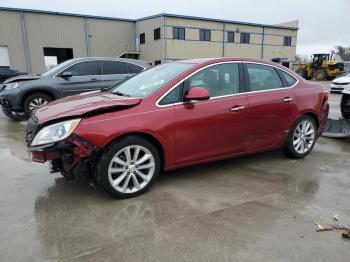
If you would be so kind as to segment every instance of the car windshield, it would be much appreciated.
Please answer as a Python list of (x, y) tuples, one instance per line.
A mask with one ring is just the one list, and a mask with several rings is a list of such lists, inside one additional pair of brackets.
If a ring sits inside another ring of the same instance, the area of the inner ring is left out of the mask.
[(133, 97), (145, 97), (153, 93), (161, 88), (166, 84), (193, 66), (193, 64), (183, 63), (170, 63), (156, 66), (136, 75), (128, 80), (118, 85), (113, 89), (112, 93), (117, 94)]
[(41, 75), (43, 76), (47, 76), (59, 71), (60, 70), (66, 66), (71, 63), (71, 60), (66, 60), (68, 61), (63, 62), (52, 68), (46, 71)]

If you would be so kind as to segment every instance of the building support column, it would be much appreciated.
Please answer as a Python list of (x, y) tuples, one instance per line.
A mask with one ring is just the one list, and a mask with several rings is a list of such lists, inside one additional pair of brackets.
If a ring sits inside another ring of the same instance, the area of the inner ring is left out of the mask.
[(88, 18), (86, 17), (84, 17), (84, 26), (85, 36), (86, 50), (86, 54), (89, 58), (91, 55), (91, 49), (90, 36), (89, 29)]
[(166, 64), (168, 59), (167, 56), (167, 17), (165, 16), (163, 16), (163, 60)]
[(261, 59), (264, 59), (264, 44), (265, 32), (265, 28), (264, 26), (263, 26), (262, 30), (263, 28), (262, 36), (261, 51)]
[(223, 31), (222, 46), (222, 57), (225, 57), (225, 38), (226, 24), (224, 21), (223, 26)]
[(30, 56), (28, 44), (27, 31), (26, 23), (24, 15), (24, 14), (21, 10), (20, 15), (21, 29), (22, 39), (24, 51), (25, 58), (26, 68), (28, 74), (32, 74), (32, 70), (30, 60)]

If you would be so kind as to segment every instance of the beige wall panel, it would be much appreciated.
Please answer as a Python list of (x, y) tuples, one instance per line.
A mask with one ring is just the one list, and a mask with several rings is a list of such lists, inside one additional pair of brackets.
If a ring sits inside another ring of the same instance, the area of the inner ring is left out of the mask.
[(240, 32), (245, 32), (258, 33), (262, 33), (263, 30), (262, 27), (258, 26), (249, 26), (245, 25), (235, 24), (226, 23), (225, 26), (225, 30), (230, 31), (236, 31), (238, 28)]
[[(145, 33), (145, 44), (139, 45), (140, 53), (140, 59), (153, 63), (156, 60), (161, 60), (163, 63), (163, 38), (164, 30), (163, 25), (164, 21), (162, 17), (152, 19), (140, 21), (136, 23), (137, 37), (139, 38), (140, 33)], [(154, 29), (159, 28), (161, 29), (161, 38), (158, 40), (154, 40)]]
[(27, 71), (25, 60), (25, 54), (22, 37), (21, 28), (20, 13), (11, 11), (0, 11), (0, 46), (7, 46), (9, 51), (9, 55), (10, 65), (11, 68), (25, 72)]
[(94, 19), (88, 18), (88, 25), (90, 36), (91, 56), (99, 56), (116, 57), (127, 51), (135, 51), (136, 46), (135, 44), (134, 27), (134, 23), (132, 22), (117, 21), (111, 20)]
[(168, 50), (167, 54), (168, 58), (181, 59), (199, 58), (204, 57), (218, 57), (222, 56), (222, 43), (195, 41), (168, 40), (167, 43), (167, 50)]
[(84, 19), (79, 17), (64, 16), (58, 15), (52, 15), (32, 13), (25, 13), (25, 18), (27, 25), (27, 33), (31, 64), (33, 73), (42, 73), (44, 70), (44, 54), (43, 49), (44, 47), (65, 48), (73, 48), (73, 53), (74, 57), (82, 57), (86, 56), (86, 48), (84, 28)]
[(220, 22), (216, 22), (197, 20), (180, 18), (167, 17), (167, 25), (174, 26), (194, 27), (196, 28), (215, 29), (222, 30), (223, 28), (223, 24)]
[(261, 52), (261, 46), (257, 45), (241, 44), (225, 44), (225, 56), (228, 57), (243, 57), (256, 58), (260, 58)]
[(271, 60), (272, 58), (281, 57), (285, 57), (289, 59), (287, 60), (294, 61), (295, 59), (296, 47), (286, 47), (280, 46), (282, 47), (276, 46), (265, 46), (264, 49), (264, 59)]
[(274, 28), (265, 28), (265, 34), (283, 35), (288, 36), (297, 36), (297, 30), (284, 29)]

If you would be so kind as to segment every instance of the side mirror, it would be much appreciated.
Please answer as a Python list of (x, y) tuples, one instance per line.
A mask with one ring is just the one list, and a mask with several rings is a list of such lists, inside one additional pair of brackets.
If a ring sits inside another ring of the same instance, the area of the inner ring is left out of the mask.
[(193, 87), (185, 94), (184, 99), (187, 102), (195, 101), (199, 101), (208, 100), (210, 97), (208, 90), (202, 87)]
[(60, 77), (65, 78), (69, 78), (73, 76), (71, 72), (67, 71), (63, 72), (60, 76)]

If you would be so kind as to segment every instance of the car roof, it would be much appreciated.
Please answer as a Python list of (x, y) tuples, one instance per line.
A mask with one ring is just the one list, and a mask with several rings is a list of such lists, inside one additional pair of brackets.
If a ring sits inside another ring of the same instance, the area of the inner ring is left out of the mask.
[(69, 61), (74, 62), (84, 61), (93, 60), (110, 60), (123, 62), (127, 62), (139, 65), (144, 67), (148, 67), (149, 65), (146, 61), (133, 59), (120, 58), (112, 57), (82, 57), (78, 58), (74, 58), (69, 60)]

